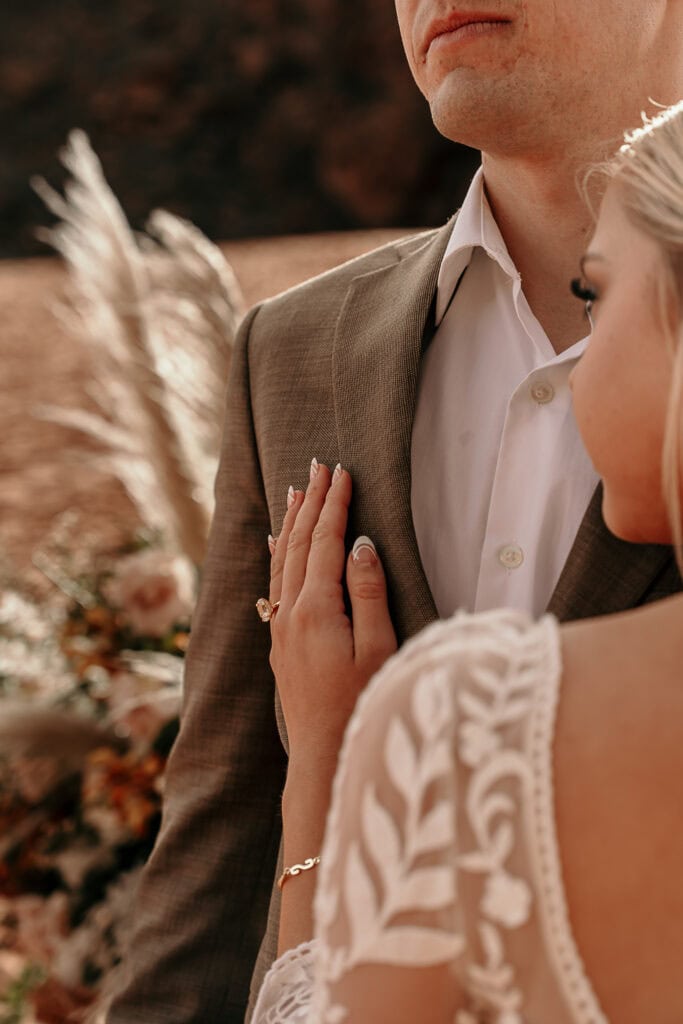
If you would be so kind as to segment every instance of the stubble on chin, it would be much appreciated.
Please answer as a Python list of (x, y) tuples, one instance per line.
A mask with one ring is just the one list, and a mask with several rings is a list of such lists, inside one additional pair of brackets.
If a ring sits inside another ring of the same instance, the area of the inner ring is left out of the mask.
[(494, 81), (487, 81), (472, 73), (468, 74), (461, 70), (457, 81), (437, 91), (430, 101), (432, 119), (437, 130), (448, 139), (486, 152), (515, 152), (534, 144), (539, 131), (539, 119), (534, 98), (513, 79), (499, 78)]

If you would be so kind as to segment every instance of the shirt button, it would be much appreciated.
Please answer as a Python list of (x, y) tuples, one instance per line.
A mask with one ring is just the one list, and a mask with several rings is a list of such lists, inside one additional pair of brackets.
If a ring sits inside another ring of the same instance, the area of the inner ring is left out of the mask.
[(515, 569), (521, 566), (524, 560), (524, 552), (518, 545), (510, 544), (501, 548), (498, 553), (498, 558), (501, 565), (507, 569)]
[(531, 388), (531, 397), (539, 404), (546, 404), (552, 401), (555, 395), (555, 391), (551, 384), (543, 381), (536, 381)]

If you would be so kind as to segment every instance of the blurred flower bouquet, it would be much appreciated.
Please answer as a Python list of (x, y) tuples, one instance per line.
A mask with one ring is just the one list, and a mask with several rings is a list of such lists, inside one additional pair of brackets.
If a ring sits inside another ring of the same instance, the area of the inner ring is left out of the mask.
[(48, 599), (36, 600), (15, 582), (0, 595), (0, 695), (3, 699), (0, 726), (0, 1022), (61, 1022), (74, 1012), (84, 1016), (120, 959), (126, 913), (131, 904), (140, 868), (151, 851), (159, 827), (164, 765), (176, 733), (182, 685), (182, 669), (196, 587), (196, 571), (190, 562), (143, 537), (116, 554), (89, 556), (74, 543), (75, 519), (68, 517), (48, 546), (39, 552), (35, 561), (56, 586)]
[(212, 487), (220, 450), (224, 393), (235, 334), (244, 306), (238, 283), (219, 249), (189, 223), (161, 210), (151, 215), (146, 234), (133, 234), (84, 133), (73, 132), (61, 157), (70, 175), (63, 198), (40, 179), (34, 185), (58, 220), (44, 236), (65, 258), (71, 281), (70, 304), (59, 313), (82, 340), (92, 370), (89, 408), (44, 407), (33, 411), (42, 418), (80, 431), (98, 442), (99, 450), (64, 455), (88, 459), (94, 473), (113, 473), (124, 485), (146, 531), (126, 549), (99, 555), (85, 540), (82, 524), (68, 515), (33, 560), (52, 587), (49, 598), (39, 597), (22, 582), (0, 577), (0, 1024), (63, 1024), (66, 1020), (100, 1019), (121, 956), (126, 922), (141, 867), (151, 851), (159, 826), (164, 767), (177, 730), (184, 654), (213, 503)]

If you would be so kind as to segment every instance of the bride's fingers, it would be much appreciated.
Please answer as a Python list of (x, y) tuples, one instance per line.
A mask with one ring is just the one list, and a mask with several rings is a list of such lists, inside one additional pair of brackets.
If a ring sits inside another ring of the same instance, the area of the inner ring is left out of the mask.
[(270, 587), (269, 598), (272, 604), (281, 599), (282, 579), (289, 537), (304, 499), (304, 493), (295, 491), (290, 486), (287, 498), (287, 510), (285, 515), (281, 532), (277, 540), (271, 545), (269, 537), (269, 547), (271, 551), (270, 580)]
[[(345, 539), (352, 488), (351, 477), (339, 465), (335, 470), (317, 524), (313, 531), (306, 572), (305, 591), (311, 598), (313, 602), (318, 604), (332, 593), (338, 592), (341, 598), (341, 586), (346, 558), (345, 551)], [(340, 603), (343, 609), (343, 598)]]
[[(283, 605), (290, 609), (297, 599), (304, 582), (313, 531), (318, 521), (331, 480), (330, 469), (313, 459), (311, 466), (309, 483), (303, 503), (297, 515), (286, 545), (285, 559), (282, 577), (282, 587), (280, 599)], [(279, 541), (278, 548), (282, 545)]]
[(352, 609), (355, 663), (370, 674), (377, 670), (397, 648), (396, 637), (389, 613), (385, 577), (383, 569), (373, 543), (368, 537), (358, 537), (347, 562), (346, 580)]

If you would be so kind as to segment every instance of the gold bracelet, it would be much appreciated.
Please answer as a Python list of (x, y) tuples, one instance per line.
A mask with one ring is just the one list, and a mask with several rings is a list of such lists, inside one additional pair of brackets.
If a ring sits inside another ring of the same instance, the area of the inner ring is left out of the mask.
[(310, 870), (320, 864), (320, 855), (315, 857), (306, 859), (303, 863), (293, 865), (285, 869), (277, 882), (278, 887), (281, 891), (286, 881), (291, 877), (297, 876), (304, 871)]

